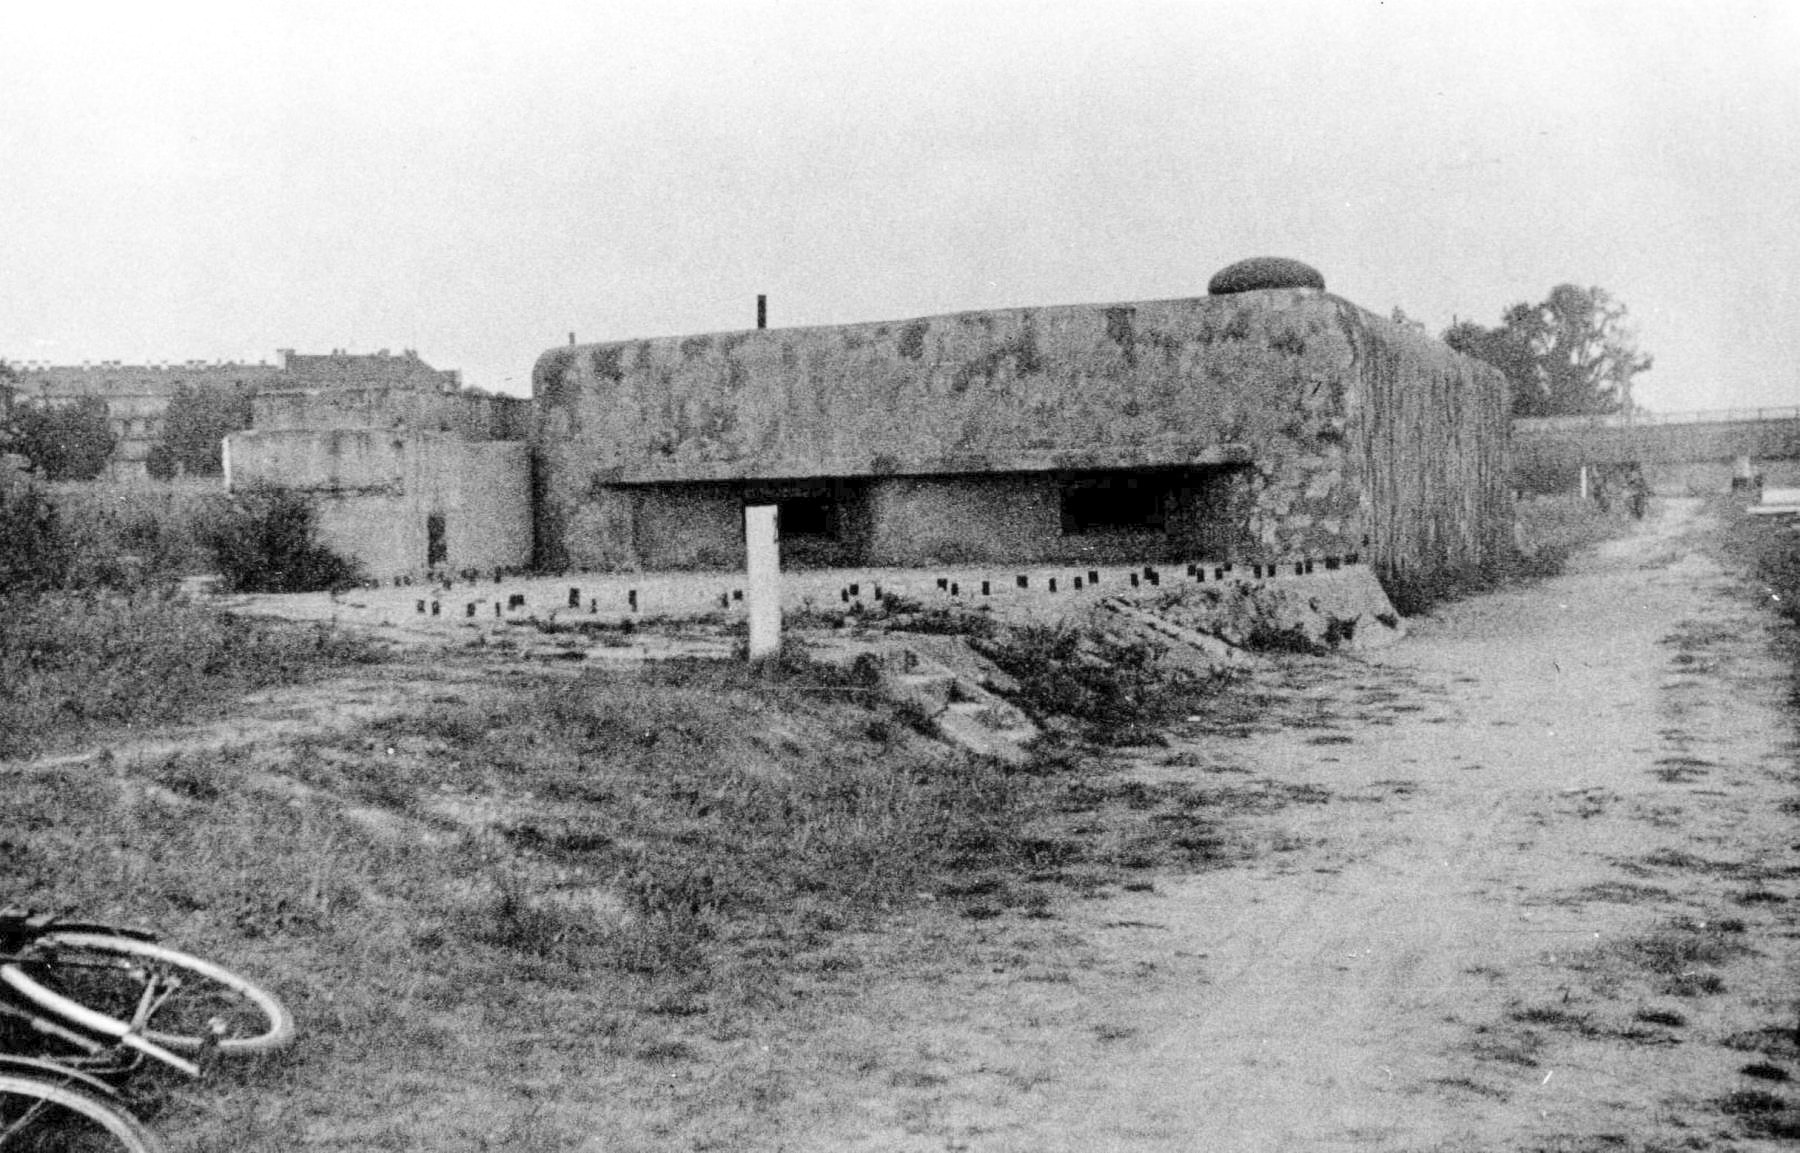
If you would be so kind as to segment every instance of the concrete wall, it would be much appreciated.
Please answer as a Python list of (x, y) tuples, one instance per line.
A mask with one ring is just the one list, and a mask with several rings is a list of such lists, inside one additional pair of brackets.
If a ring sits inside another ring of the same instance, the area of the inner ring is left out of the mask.
[[(1513, 545), (1509, 396), (1504, 378), (1491, 367), (1456, 355), (1437, 341), (1376, 339), (1373, 328), (1356, 330), (1358, 387), (1352, 391), (1353, 458), (1368, 555), (1390, 595), (1399, 596), (1403, 587), (1420, 591), (1456, 574), (1473, 572), (1506, 555)], [(1286, 527), (1290, 538), (1303, 530), (1291, 519)], [(1314, 472), (1315, 485), (1325, 478)]]
[(529, 447), (522, 441), (456, 444), (450, 455), (454, 463), (444, 481), (443, 506), (447, 519), (450, 570), (528, 567), (531, 559), (533, 539), (530, 508), (531, 474)]
[[(869, 501), (868, 556), (877, 563), (915, 563), (968, 542), (1025, 556), (1076, 555), (1103, 542), (1065, 539), (1045, 477), (1058, 472), (1246, 464), (1229, 487), (1187, 507), (1211, 510), (1180, 528), (1182, 549), (1232, 548), (1244, 560), (1356, 553), (1372, 540), (1411, 566), (1467, 563), (1510, 535), (1510, 508), (1505, 509), (1505, 389), (1498, 373), (1326, 293), (1298, 288), (1183, 300), (968, 313), (893, 323), (750, 332), (557, 348), (541, 356), (535, 372), (538, 558), (543, 566), (631, 567), (658, 561), (635, 550), (637, 507), (617, 494), (635, 486), (826, 477), (865, 480)], [(951, 488), (927, 483), (932, 478), (960, 478)]]
[(330, 548), (358, 560), (377, 579), (422, 572), (427, 566), (429, 517), (443, 516), (447, 551), (443, 567), (450, 570), (524, 567), (531, 554), (529, 450), (523, 442), (468, 443), (450, 435), (363, 429), (251, 430), (228, 437), (228, 483), (235, 489), (261, 480), (310, 493), (318, 510), (321, 540)]
[(252, 427), (261, 430), (325, 429), (330, 428), (408, 429), (420, 431), (453, 432), (467, 440), (525, 440), (530, 427), (528, 400), (469, 392), (448, 393), (397, 386), (296, 388), (261, 390), (252, 401)]

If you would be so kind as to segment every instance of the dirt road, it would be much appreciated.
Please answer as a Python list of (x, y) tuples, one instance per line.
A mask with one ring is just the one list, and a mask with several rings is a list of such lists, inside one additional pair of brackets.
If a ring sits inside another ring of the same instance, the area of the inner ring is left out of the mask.
[[(1608, 544), (1548, 583), (1464, 602), (1416, 625), (1410, 641), (1363, 659), (1295, 664), (1253, 731), (1223, 736), (1202, 720), (1172, 746), (1119, 767), (1147, 781), (1217, 784), (1220, 796), (1283, 798), (1282, 804), (1246, 805), (1223, 826), (1237, 856), (1225, 867), (1077, 906), (1062, 926), (994, 928), (989, 970), (877, 994), (840, 1031), (839, 1048), (867, 1050), (865, 1093), (847, 1098), (835, 1076), (799, 1097), (788, 1149), (1193, 1150), (1775, 1149), (1800, 1132), (1792, 1084), (1800, 951), (1800, 793), (1793, 674), (1774, 649), (1773, 623), (1696, 544), (1707, 523), (1698, 501), (1668, 500), (1634, 536)], [(786, 1053), (800, 1071), (818, 1056)]]

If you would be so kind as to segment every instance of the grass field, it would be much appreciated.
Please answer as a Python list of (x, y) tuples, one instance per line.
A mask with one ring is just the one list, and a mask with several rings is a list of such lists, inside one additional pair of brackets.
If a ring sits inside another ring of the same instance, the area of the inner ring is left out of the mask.
[[(319, 1148), (572, 1148), (593, 1136), (596, 1114), (612, 1118), (620, 1148), (729, 1148), (758, 1126), (794, 1071), (760, 1070), (736, 1056), (750, 1038), (805, 1033), (810, 1014), (854, 994), (866, 975), (966, 964), (985, 921), (1042, 916), (1058, 901), (1126, 884), (1149, 867), (1222, 861), (1228, 847), (1205, 835), (1206, 798), (1110, 790), (1087, 779), (1079, 747), (1066, 746), (1023, 773), (955, 752), (916, 731), (909, 716), (832, 670), (799, 662), (773, 676), (699, 662), (610, 675), (511, 670), (475, 695), (447, 691), (434, 703), (309, 740), (143, 757), (116, 756), (24, 773), (11, 782), (0, 855), (11, 902), (155, 925), (177, 943), (263, 978), (296, 1008), (303, 1040), (292, 1052), (202, 1086), (156, 1081), (143, 1103), (178, 1149), (277, 1149), (298, 1131)], [(430, 679), (435, 669), (401, 661), (383, 675)], [(1184, 818), (1167, 837), (1153, 820), (1165, 812)], [(553, 1101), (520, 1086), (557, 1083)]]

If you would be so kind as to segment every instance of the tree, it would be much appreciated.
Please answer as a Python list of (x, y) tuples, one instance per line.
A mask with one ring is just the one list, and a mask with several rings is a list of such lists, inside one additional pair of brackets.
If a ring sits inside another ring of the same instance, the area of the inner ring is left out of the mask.
[(1390, 320), (1404, 329), (1424, 335), (1426, 331), (1426, 326), (1423, 322), (1408, 315), (1402, 307), (1395, 305), (1391, 311)]
[(156, 479), (167, 479), (178, 474), (216, 476), (222, 472), (222, 442), (226, 434), (250, 427), (252, 393), (244, 389), (219, 386), (182, 387), (173, 396), (164, 414), (162, 438), (151, 450), (145, 467)]
[(1455, 350), (1493, 364), (1505, 374), (1511, 386), (1514, 416), (1540, 416), (1606, 414), (1633, 410), (1631, 394), (1635, 377), (1651, 368), (1654, 359), (1636, 348), (1636, 335), (1626, 323), (1627, 309), (1601, 288), (1560, 284), (1540, 304), (1517, 303), (1506, 311), (1499, 327), (1490, 329), (1469, 321), (1456, 322), (1442, 337)]
[(96, 396), (83, 396), (71, 402), (15, 404), (11, 417), (7, 450), (25, 457), (35, 471), (49, 481), (91, 481), (103, 472), (116, 446), (105, 400)]

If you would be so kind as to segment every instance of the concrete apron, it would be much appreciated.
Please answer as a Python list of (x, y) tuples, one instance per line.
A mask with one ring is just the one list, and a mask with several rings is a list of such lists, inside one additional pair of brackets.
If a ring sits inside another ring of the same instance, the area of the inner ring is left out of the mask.
[[(1277, 566), (1175, 564), (908, 569), (877, 568), (788, 571), (781, 574), (781, 599), (785, 613), (830, 613), (873, 609), (898, 596), (927, 609), (981, 610), (1012, 623), (1056, 623), (1093, 610), (1111, 597), (1142, 604), (1179, 590), (1271, 585), (1314, 600), (1342, 617), (1392, 615), (1393, 610), (1367, 565), (1343, 564), (1332, 570), (1315, 561), (1309, 574), (1290, 562)], [(347, 624), (426, 625), (451, 629), (525, 620), (618, 622), (691, 619), (719, 614), (729, 621), (747, 616), (747, 580), (743, 573), (689, 573), (569, 574), (556, 577), (519, 577), (353, 590), (342, 594), (234, 595), (222, 599), (232, 608), (286, 619), (338, 621)]]
[[(1037, 728), (1004, 698), (1010, 679), (958, 638), (893, 631), (862, 635), (820, 629), (816, 615), (854, 620), (856, 609), (894, 608), (898, 597), (924, 610), (968, 611), (1010, 623), (1052, 624), (1082, 618), (1165, 645), (1174, 657), (1205, 666), (1244, 664), (1253, 658), (1193, 624), (1192, 593), (1210, 589), (1229, 595), (1269, 586), (1289, 594), (1285, 601), (1320, 616), (1357, 621), (1351, 648), (1389, 643), (1402, 631), (1372, 571), (1360, 564), (1304, 572), (1291, 563), (1277, 568), (1171, 565), (994, 569), (874, 569), (806, 571), (781, 574), (783, 612), (805, 631), (809, 655), (832, 664), (870, 663), (884, 695), (918, 711), (945, 740), (981, 755), (1022, 762)], [(739, 574), (670, 574), (664, 573), (518, 578), (317, 594), (221, 597), (237, 611), (372, 630), (427, 644), (484, 643), (499, 634), (527, 642), (526, 655), (633, 663), (674, 657), (729, 659), (738, 649), (727, 629), (748, 615), (746, 580)], [(628, 621), (643, 625), (625, 637), (578, 632), (583, 623), (606, 626)], [(1188, 601), (1188, 610), (1165, 606)]]

